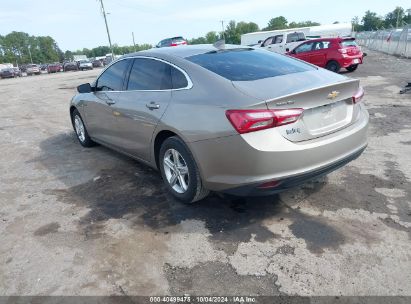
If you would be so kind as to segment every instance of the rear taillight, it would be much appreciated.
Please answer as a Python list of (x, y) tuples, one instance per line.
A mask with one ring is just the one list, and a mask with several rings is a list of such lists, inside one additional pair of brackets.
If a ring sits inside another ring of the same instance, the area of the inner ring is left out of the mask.
[(339, 52), (342, 54), (347, 54), (347, 49), (343, 48), (342, 49), (338, 49), (338, 53)]
[(171, 46), (177, 46), (179, 45), (175, 43), (171, 43), (170, 47)]
[(354, 104), (359, 103), (362, 99), (364, 95), (364, 89), (361, 87), (360, 86), (358, 90), (352, 98), (352, 100)]
[(304, 109), (297, 108), (292, 109), (268, 110), (256, 110), (252, 109), (246, 110), (227, 110), (226, 115), (229, 120), (233, 126), (240, 134), (271, 128), (296, 122), (301, 115)]

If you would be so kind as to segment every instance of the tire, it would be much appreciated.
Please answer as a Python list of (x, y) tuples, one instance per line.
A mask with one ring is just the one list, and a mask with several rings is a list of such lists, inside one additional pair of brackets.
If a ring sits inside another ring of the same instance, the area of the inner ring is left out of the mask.
[(348, 70), (346, 71), (352, 72), (356, 70), (358, 68), (358, 64), (354, 64), (356, 65), (352, 65), (346, 68)]
[(96, 144), (90, 137), (85, 126), (80, 114), (76, 108), (72, 113), (72, 118), (71, 116), (74, 131), (75, 131), (76, 136), (80, 143), (83, 147), (91, 147), (96, 145)]
[[(159, 164), (161, 175), (168, 191), (177, 199), (185, 203), (192, 203), (200, 200), (206, 197), (210, 193), (203, 186), (199, 170), (191, 153), (183, 141), (177, 136), (166, 138), (161, 147), (159, 153)], [(175, 174), (176, 170), (179, 171), (177, 175)], [(178, 166), (181, 169), (177, 169)], [(184, 172), (188, 172), (185, 175)]]
[(337, 73), (339, 72), (341, 68), (338, 62), (333, 60), (332, 60), (327, 63), (326, 68), (327, 69), (333, 72)]

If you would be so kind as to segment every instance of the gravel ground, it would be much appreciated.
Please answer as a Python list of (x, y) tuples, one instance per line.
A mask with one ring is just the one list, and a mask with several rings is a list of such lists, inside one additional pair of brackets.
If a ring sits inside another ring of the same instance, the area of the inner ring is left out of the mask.
[(161, 295), (165, 294), (238, 295), (411, 295), (411, 94), (398, 95), (400, 88), (411, 80), (411, 61), (369, 51), (364, 64), (355, 72), (346, 75), (359, 78), (366, 91), (365, 103), (370, 113), (369, 146), (362, 156), (343, 168), (329, 175), (325, 183), (309, 184), (277, 196), (244, 199), (224, 198), (214, 195), (195, 205), (187, 206), (174, 201), (165, 191), (160, 178), (156, 172), (128, 158), (101, 146), (86, 150), (78, 144), (71, 127), (68, 114), (68, 103), (78, 84), (92, 80), (99, 71), (73, 72), (0, 80), (0, 145), (1, 149), (0, 216), (0, 295)]

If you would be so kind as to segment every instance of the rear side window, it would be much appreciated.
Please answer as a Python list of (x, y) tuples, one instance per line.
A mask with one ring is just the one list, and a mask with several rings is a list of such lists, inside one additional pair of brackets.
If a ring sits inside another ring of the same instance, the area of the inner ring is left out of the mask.
[(291, 58), (271, 52), (248, 49), (230, 49), (232, 50), (214, 51), (185, 58), (231, 81), (249, 81), (272, 77), (313, 70), (316, 69), (309, 65)]
[(163, 90), (172, 88), (171, 77), (170, 65), (158, 60), (142, 58), (134, 59), (133, 67), (130, 72), (128, 83), (127, 90)]
[(357, 46), (357, 42), (356, 44), (355, 40), (344, 40), (340, 43), (342, 47), (355, 47)]
[(287, 41), (286, 41), (287, 43), (300, 41), (304, 41), (305, 39), (305, 37), (303, 33), (291, 33), (287, 35)]
[(172, 38), (172, 41), (173, 43), (180, 42), (184, 41), (184, 38), (182, 37), (176, 37)]
[(315, 50), (328, 49), (330, 46), (330, 41), (318, 41), (320, 42), (316, 42), (313, 48), (313, 50)]
[(172, 85), (173, 89), (177, 89), (184, 88), (188, 86), (188, 82), (186, 77), (185, 76), (182, 72), (175, 68), (170, 66), (171, 72)]
[(97, 90), (104, 91), (119, 91), (123, 90), (123, 84), (126, 70), (129, 64), (129, 60), (121, 60), (108, 67), (104, 72), (99, 78), (97, 82)]

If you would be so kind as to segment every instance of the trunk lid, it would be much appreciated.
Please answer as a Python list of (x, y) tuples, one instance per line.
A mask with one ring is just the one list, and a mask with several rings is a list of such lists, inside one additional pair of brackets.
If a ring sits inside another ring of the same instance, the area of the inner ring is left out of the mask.
[(359, 86), (359, 81), (354, 79), (350, 79), (328, 71), (322, 70), (298, 73), (252, 81), (233, 82), (234, 86), (245, 94), (264, 100), (268, 109), (304, 108), (304, 112), (297, 122), (287, 125), (278, 128), (282, 135), (289, 140), (295, 142), (307, 140), (327, 135), (351, 124), (356, 114), (356, 110), (352, 102), (352, 98)]

